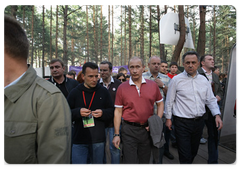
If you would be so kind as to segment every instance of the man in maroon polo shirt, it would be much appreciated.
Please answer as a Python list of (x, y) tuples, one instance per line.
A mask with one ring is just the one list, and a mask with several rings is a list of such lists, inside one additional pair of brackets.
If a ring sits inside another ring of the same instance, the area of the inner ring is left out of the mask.
[(142, 60), (138, 57), (134, 57), (129, 60), (128, 66), (131, 76), (130, 80), (123, 83), (119, 86), (117, 92), (115, 102), (114, 123), (115, 135), (114, 133), (113, 143), (116, 148), (119, 148), (120, 140), (119, 130), (122, 116), (123, 120), (121, 131), (123, 147), (123, 163), (142, 163), (146, 164), (149, 163), (151, 152), (151, 139), (147, 122), (149, 117), (153, 115), (154, 109), (154, 103), (157, 102), (157, 113), (160, 118), (162, 117), (163, 113), (164, 106), (161, 94), (157, 84), (153, 81), (142, 78), (142, 73), (144, 69), (144, 65)]

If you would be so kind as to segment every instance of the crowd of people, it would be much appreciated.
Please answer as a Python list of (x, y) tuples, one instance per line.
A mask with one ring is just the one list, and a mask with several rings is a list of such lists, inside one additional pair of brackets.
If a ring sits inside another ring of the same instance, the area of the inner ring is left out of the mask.
[[(76, 164), (102, 164), (107, 163), (106, 149), (110, 152), (111, 164), (147, 164), (152, 163), (161, 164), (164, 156), (170, 159), (175, 159), (169, 151), (170, 141), (178, 149), (179, 163), (188, 164), (193, 162), (198, 150), (204, 126), (208, 128), (208, 163), (218, 163), (218, 151), (219, 131), (223, 126), (219, 104), (224, 95), (222, 85), (217, 74), (215, 73), (213, 56), (208, 54), (200, 57), (197, 52), (189, 51), (182, 56), (184, 71), (178, 74), (178, 66), (177, 62), (171, 62), (168, 69), (168, 63), (157, 56), (149, 57), (147, 72), (143, 60), (138, 57), (131, 57), (128, 63), (130, 76), (125, 68), (120, 68), (117, 76), (112, 76), (112, 62), (102, 61), (99, 66), (91, 61), (84, 64), (81, 72), (76, 76), (73, 70), (65, 75), (66, 68), (60, 59), (52, 59), (49, 64), (51, 76), (47, 81), (37, 76), (35, 70), (27, 62), (29, 47), (27, 36), (17, 21), (5, 15), (4, 50), (4, 115), (5, 122), (4, 155), (6, 163), (38, 163), (45, 164), (49, 163)], [(105, 144), (109, 138), (109, 145)]]

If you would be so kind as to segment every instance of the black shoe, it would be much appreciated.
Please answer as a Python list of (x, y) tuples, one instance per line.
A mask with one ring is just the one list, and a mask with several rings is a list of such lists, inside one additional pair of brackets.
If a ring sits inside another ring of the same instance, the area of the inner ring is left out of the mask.
[(168, 159), (173, 160), (174, 158), (174, 156), (169, 152), (164, 152), (164, 157), (165, 155)]

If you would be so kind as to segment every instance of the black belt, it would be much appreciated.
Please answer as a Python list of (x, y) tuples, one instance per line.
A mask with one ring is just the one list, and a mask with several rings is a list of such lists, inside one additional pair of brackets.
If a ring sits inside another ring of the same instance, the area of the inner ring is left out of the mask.
[(124, 122), (130, 125), (139, 127), (143, 127), (144, 128), (148, 126), (148, 122), (142, 124), (142, 123), (129, 122), (125, 120), (124, 121)]
[(175, 119), (182, 120), (197, 121), (201, 120), (203, 117), (204, 116), (201, 116), (193, 118), (187, 118), (175, 116), (173, 116)]

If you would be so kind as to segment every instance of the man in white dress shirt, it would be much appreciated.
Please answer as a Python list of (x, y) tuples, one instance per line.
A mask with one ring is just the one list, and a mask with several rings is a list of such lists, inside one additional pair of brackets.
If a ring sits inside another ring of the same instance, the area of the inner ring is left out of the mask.
[(169, 85), (166, 101), (165, 108), (166, 106), (166, 126), (171, 130), (172, 123), (171, 119), (172, 115), (174, 119), (175, 132), (177, 143), (179, 158), (180, 163), (192, 163), (197, 153), (202, 132), (204, 123), (204, 119), (202, 118), (205, 112), (205, 105), (207, 105), (211, 111), (212, 114), (215, 118), (216, 127), (219, 131), (223, 125), (220, 115), (221, 114), (219, 108), (217, 104), (217, 100), (212, 91), (211, 86), (205, 77), (199, 74), (197, 71), (199, 64), (199, 55), (195, 52), (188, 52), (184, 54), (182, 59), (184, 68), (184, 72), (180, 74), (172, 79)]

